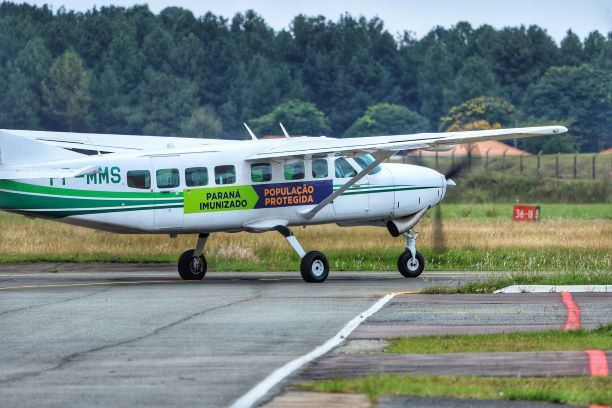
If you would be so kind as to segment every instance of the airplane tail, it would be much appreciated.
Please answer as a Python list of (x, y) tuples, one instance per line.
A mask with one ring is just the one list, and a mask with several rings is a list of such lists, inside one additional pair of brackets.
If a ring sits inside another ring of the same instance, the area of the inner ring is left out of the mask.
[(57, 177), (74, 177), (88, 172), (95, 171), (95, 166), (91, 166), (75, 169), (70, 166), (63, 166), (58, 162), (74, 159), (82, 158), (82, 155), (65, 149), (34, 140), (18, 136), (12, 133), (8, 130), (0, 130), (0, 179), (52, 178)]
[(8, 130), (0, 130), (0, 167), (25, 166), (32, 166), (47, 162), (75, 159), (82, 157), (80, 154), (58, 147), (54, 146), (38, 141), (22, 137), (12, 134), (9, 129)]

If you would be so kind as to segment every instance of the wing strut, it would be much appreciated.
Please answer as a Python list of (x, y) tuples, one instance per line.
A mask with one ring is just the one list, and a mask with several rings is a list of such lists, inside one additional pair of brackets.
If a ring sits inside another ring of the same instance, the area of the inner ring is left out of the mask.
[(311, 219), (322, 209), (364, 177), (377, 166), (395, 154), (398, 151), (392, 150), (394, 151), (380, 151), (374, 154), (376, 160), (371, 163), (332, 194), (326, 198), (320, 203), (311, 209), (300, 213), (301, 217), (307, 220)]

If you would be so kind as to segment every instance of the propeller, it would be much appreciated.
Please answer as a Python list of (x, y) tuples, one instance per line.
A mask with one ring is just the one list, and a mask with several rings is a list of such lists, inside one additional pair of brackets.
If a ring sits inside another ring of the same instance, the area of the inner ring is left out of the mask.
[[(451, 165), (444, 174), (446, 181), (447, 188), (450, 186), (455, 186), (455, 182), (451, 179), (460, 175), (465, 169), (470, 170), (472, 161), (472, 156), (473, 152), (478, 152), (478, 146), (472, 145), (467, 148), (467, 155), (457, 162)], [(432, 248), (434, 252), (444, 252), (446, 248), (445, 238), (443, 226), (442, 206), (440, 202), (435, 208), (433, 228), (433, 243)]]

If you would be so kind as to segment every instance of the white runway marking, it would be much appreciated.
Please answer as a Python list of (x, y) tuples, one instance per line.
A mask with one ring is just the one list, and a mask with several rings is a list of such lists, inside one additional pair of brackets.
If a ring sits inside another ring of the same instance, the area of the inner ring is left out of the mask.
[(365, 311), (354, 318), (350, 321), (333, 337), (320, 346), (308, 353), (289, 362), (283, 366), (277, 369), (262, 381), (233, 403), (229, 408), (251, 408), (260, 399), (268, 393), (271, 389), (297, 370), (306, 364), (323, 355), (338, 345), (343, 341), (366, 319), (378, 311), (396, 295), (395, 293), (386, 295)]

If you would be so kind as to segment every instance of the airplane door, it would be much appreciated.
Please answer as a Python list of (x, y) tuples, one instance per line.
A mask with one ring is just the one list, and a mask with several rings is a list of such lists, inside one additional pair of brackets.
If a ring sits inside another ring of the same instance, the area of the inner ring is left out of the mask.
[[(338, 197), (333, 202), (334, 211), (337, 216), (362, 216), (367, 214), (369, 210), (368, 177), (367, 175)], [(334, 160), (334, 191), (350, 180), (350, 178), (357, 174), (357, 170), (353, 168), (351, 164), (343, 157), (339, 157)]]
[(152, 185), (155, 196), (154, 223), (156, 229), (179, 229), (183, 227), (183, 217), (184, 213), (183, 208), (182, 197), (180, 196), (181, 188), (182, 168), (179, 156), (162, 156), (158, 157), (151, 157), (152, 171), (154, 178)]

